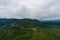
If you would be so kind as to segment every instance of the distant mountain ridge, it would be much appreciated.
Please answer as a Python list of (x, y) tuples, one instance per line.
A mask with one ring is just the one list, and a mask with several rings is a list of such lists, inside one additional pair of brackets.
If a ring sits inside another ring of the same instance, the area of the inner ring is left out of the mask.
[(12, 23), (13, 23), (15, 22), (20, 20), (16, 19), (12, 19), (0, 18), (0, 26), (6, 25)]
[(51, 25), (59, 25), (60, 27), (60, 20), (56, 19), (58, 20), (44, 20), (40, 21), (44, 24)]
[(41, 22), (35, 19), (31, 19), (25, 18), (21, 19), (9, 18), (11, 19), (4, 18), (0, 18), (0, 26), (6, 25), (17, 22), (26, 22), (24, 21), (29, 22), (36, 22), (38, 23)]
[(19, 23), (19, 22), (23, 23), (21, 22), (31, 22), (29, 23), (34, 22), (39, 24), (43, 23), (41, 24), (52, 25), (60, 25), (60, 20), (41, 20), (43, 21), (35, 19), (31, 19), (25, 18), (21, 19), (9, 18), (11, 19), (4, 18), (0, 18), (0, 26), (11, 24), (15, 23), (15, 22)]
[[(43, 28), (50, 27), (50, 26), (42, 24), (39, 20), (36, 19), (27, 19), (27, 18), (24, 18), (24, 19), (0, 19), (0, 26), (4, 26), (4, 25), (6, 26), (9, 25), (12, 26), (13, 25), (23, 26), (23, 27), (43, 27)], [(13, 24), (11, 25), (11, 24)]]

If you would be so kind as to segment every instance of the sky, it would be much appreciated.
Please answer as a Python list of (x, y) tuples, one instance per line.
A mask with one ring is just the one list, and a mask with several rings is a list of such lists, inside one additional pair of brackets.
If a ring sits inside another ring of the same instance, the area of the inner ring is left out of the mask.
[(60, 0), (0, 0), (0, 18), (25, 18), (38, 19), (60, 19)]

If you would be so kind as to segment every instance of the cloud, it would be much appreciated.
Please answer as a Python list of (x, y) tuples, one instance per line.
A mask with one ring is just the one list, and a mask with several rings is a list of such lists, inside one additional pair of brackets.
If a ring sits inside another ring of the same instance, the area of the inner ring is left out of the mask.
[(0, 0), (0, 18), (27, 18), (40, 19), (47, 19), (56, 18), (60, 19), (60, 0)]

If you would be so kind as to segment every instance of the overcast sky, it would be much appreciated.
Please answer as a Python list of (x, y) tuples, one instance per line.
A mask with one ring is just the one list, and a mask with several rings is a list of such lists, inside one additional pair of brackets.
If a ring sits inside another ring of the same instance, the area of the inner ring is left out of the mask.
[(0, 0), (0, 18), (27, 18), (40, 19), (60, 19), (60, 0)]

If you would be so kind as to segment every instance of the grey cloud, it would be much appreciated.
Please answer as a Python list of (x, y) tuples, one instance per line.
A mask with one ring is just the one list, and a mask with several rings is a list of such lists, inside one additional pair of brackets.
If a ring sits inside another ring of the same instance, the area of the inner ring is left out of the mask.
[(5, 18), (27, 18), (40, 19), (51, 19), (54, 18), (52, 19), (56, 18), (60, 19), (60, 0), (0, 0), (0, 17)]

